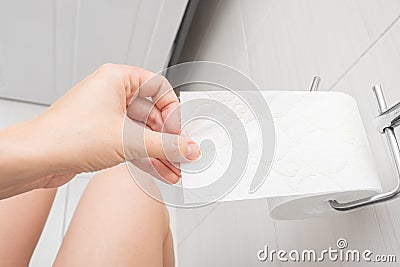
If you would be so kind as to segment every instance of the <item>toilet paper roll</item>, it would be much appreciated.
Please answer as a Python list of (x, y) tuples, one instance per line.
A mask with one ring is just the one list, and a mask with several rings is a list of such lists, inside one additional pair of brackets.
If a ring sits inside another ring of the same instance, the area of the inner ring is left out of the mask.
[[(253, 194), (249, 193), (249, 189), (259, 163), (262, 151), (262, 134), (258, 123), (251, 106), (232, 92), (224, 91), (216, 91), (198, 92), (180, 92), (182, 121), (187, 122), (183, 127), (182, 132), (201, 144), (202, 156), (199, 161), (182, 164), (182, 175), (183, 195), (185, 203), (194, 203), (207, 202), (218, 194), (217, 201), (232, 201), (248, 199), (266, 198), (271, 216), (277, 219), (298, 219), (336, 212), (328, 205), (328, 200), (349, 201), (381, 192), (381, 185), (374, 164), (369, 146), (356, 103), (351, 96), (338, 92), (278, 91), (266, 91), (261, 93), (268, 104), (274, 125), (271, 137), (275, 136), (275, 148), (273, 160), (265, 180), (261, 187)], [(216, 101), (225, 108), (218, 108), (214, 105), (210, 105), (208, 114), (220, 114), (226, 108), (232, 111), (244, 127), (247, 138), (240, 140), (247, 145), (248, 160), (243, 174), (228, 192), (220, 192), (211, 190), (203, 191), (193, 190), (217, 183), (227, 168), (232, 168), (231, 159), (234, 148), (230, 134), (226, 129), (231, 127), (229, 119), (222, 123), (210, 118), (201, 117), (194, 118), (199, 107), (190, 103), (203, 103), (192, 101), (200, 99)], [(261, 92), (247, 92), (258, 96)]]

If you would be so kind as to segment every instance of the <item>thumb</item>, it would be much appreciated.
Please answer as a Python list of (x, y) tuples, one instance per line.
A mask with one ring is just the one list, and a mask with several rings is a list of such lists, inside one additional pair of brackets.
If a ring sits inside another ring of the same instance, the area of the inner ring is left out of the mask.
[(124, 129), (123, 137), (124, 151), (126, 160), (130, 160), (142, 158), (153, 158), (166, 159), (172, 162), (186, 162), (197, 159), (200, 155), (199, 145), (189, 138), (184, 136), (158, 132), (150, 130), (139, 124), (134, 122), (128, 118), (126, 118)]

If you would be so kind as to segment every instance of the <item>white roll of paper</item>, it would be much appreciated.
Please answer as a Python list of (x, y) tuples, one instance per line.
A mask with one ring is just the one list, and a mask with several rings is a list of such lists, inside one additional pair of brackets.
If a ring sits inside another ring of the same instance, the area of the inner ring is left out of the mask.
[[(349, 201), (381, 192), (381, 185), (374, 164), (357, 105), (353, 98), (340, 92), (276, 91), (262, 92), (271, 112), (275, 129), (275, 151), (271, 167), (261, 187), (252, 194), (248, 192), (259, 162), (262, 149), (262, 137), (259, 126), (251, 109), (241, 98), (228, 91), (197, 92), (181, 92), (182, 111), (182, 121), (189, 121), (183, 128), (182, 132), (201, 144), (205, 140), (211, 140), (215, 146), (215, 157), (202, 169), (194, 172), (186, 170), (202, 164), (203, 156), (199, 161), (182, 164), (182, 184), (184, 188), (184, 202), (189, 203), (202, 202), (206, 196), (190, 193), (192, 188), (200, 188), (215, 183), (228, 167), (232, 153), (232, 146), (230, 138), (225, 129), (228, 125), (222, 125), (208, 118), (201, 118), (190, 121), (195, 111), (198, 107), (189, 104), (191, 100), (198, 99), (211, 99), (219, 102), (233, 111), (240, 120), (246, 131), (249, 156), (246, 169), (239, 182), (217, 201), (232, 201), (248, 199), (266, 198), (271, 216), (277, 219), (301, 219), (335, 212), (329, 205), (328, 200)], [(214, 114), (222, 111), (213, 109)]]

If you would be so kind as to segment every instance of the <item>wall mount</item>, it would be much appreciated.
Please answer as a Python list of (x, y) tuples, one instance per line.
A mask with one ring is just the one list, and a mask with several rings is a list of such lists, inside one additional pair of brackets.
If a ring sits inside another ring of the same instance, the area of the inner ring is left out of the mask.
[[(329, 203), (332, 208), (338, 211), (347, 211), (391, 200), (399, 196), (400, 194), (400, 150), (394, 129), (396, 127), (400, 124), (400, 102), (388, 109), (382, 89), (380, 85), (376, 85), (371, 88), (375, 95), (378, 105), (379, 114), (375, 120), (378, 132), (385, 135), (396, 169), (398, 179), (396, 187), (390, 191), (381, 193), (376, 195), (348, 202), (344, 202), (342, 203), (335, 200), (329, 200)], [(317, 91), (321, 80), (322, 79), (316, 75), (313, 79), (310, 91)]]

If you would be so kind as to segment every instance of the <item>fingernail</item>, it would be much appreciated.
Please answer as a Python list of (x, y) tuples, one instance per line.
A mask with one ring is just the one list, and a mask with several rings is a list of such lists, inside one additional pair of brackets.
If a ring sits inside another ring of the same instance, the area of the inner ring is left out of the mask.
[(186, 150), (186, 158), (190, 160), (194, 160), (198, 158), (200, 154), (200, 150), (197, 144), (193, 143), (189, 143)]

